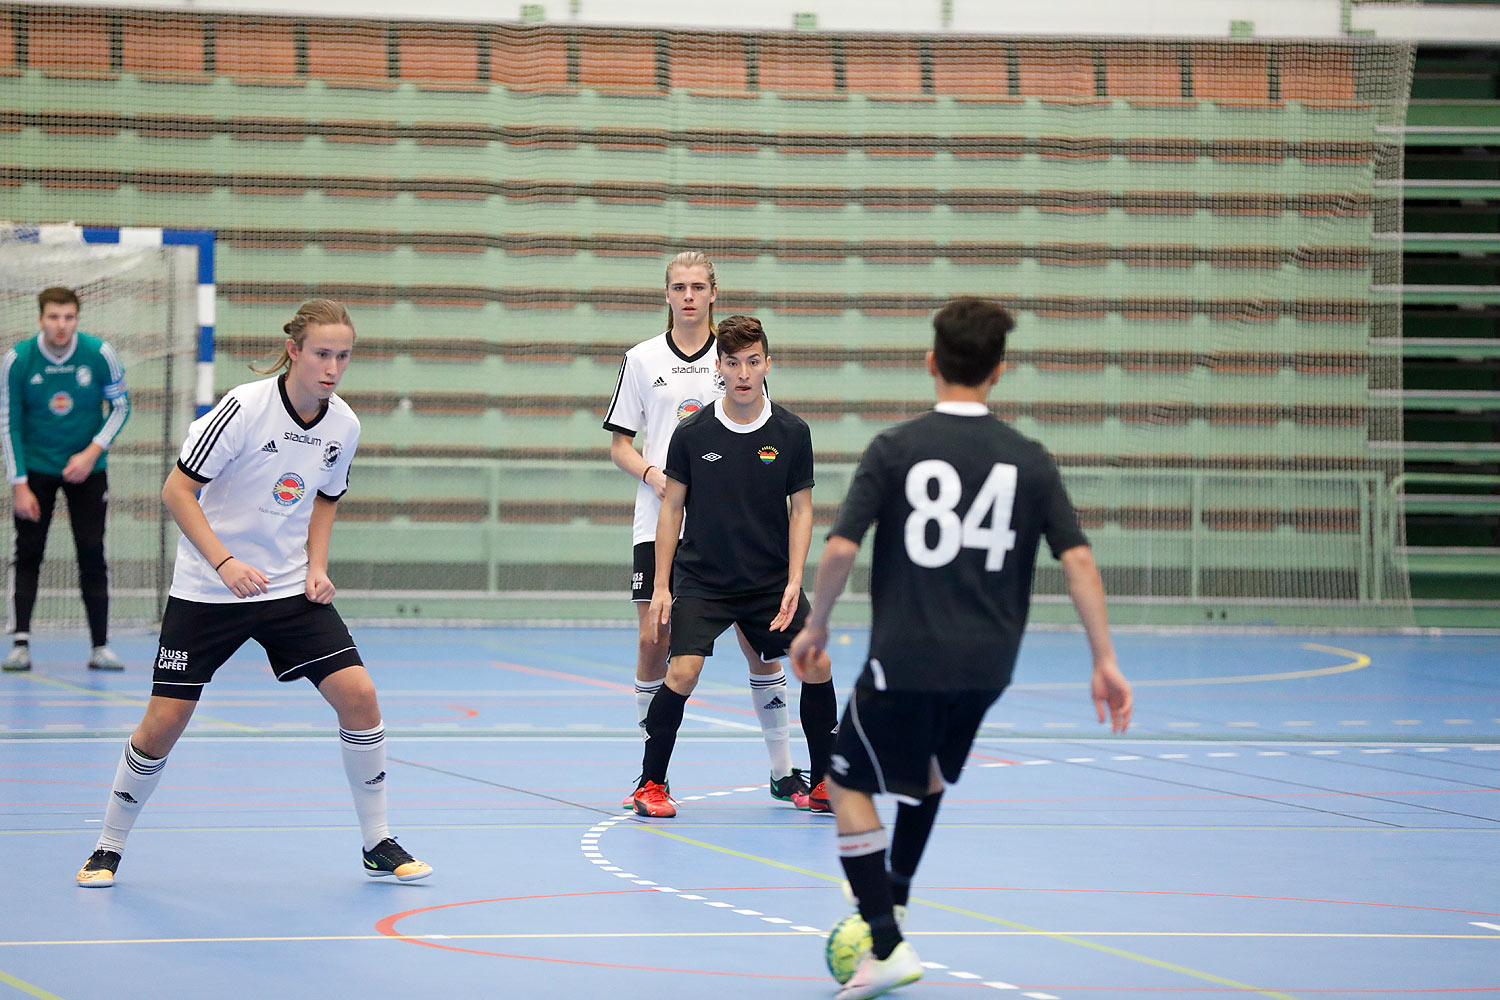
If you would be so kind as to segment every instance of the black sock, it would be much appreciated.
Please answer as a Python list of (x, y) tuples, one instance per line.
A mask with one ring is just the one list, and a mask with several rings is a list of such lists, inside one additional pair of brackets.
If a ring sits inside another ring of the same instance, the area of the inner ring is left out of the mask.
[(870, 927), (873, 945), (872, 950), (877, 959), (886, 959), (902, 939), (894, 914), (886, 868), (886, 833), (878, 827), (874, 830), (859, 834), (841, 834), (838, 838), (841, 864), (857, 901), (859, 912)]
[(652, 698), (645, 721), (646, 738), (643, 751), (642, 782), (652, 781), (665, 784), (667, 770), (681, 723), (688, 697), (673, 690), (664, 682)]
[(890, 878), (893, 901), (896, 905), (907, 905), (911, 882), (924, 851), (935, 820), (943, 792), (926, 795), (919, 805), (914, 806), (903, 803), (899, 805), (890, 844)]
[(814, 785), (826, 778), (837, 725), (837, 702), (833, 682), (829, 680), (821, 683), (804, 683), (801, 688), (800, 699), (800, 719), (808, 746), (810, 761), (810, 781)]

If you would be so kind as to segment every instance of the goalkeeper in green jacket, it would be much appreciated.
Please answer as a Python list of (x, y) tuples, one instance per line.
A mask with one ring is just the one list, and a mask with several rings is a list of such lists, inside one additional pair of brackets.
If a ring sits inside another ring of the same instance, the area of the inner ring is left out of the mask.
[(100, 338), (78, 331), (79, 298), (71, 288), (51, 287), (39, 293), (40, 332), (9, 349), (0, 365), (0, 444), (13, 494), (16, 544), (11, 573), (13, 648), (2, 664), (5, 671), (30, 670), (29, 632), (46, 540), (59, 488), (66, 495), (79, 568), (79, 580), (93, 644), (88, 664), (91, 669), (118, 670), (124, 666), (107, 645), (109, 595), (104, 540), (108, 493), (106, 453), (130, 415), (124, 368), (111, 346)]

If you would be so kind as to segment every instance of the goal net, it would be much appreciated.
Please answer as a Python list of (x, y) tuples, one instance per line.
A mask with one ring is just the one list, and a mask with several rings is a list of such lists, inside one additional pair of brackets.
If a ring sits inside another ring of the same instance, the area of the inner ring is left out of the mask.
[[(158, 620), (169, 582), (178, 533), (161, 503), (160, 491), (194, 411), (196, 342), (198, 327), (196, 248), (189, 246), (154, 246), (90, 242), (79, 227), (0, 224), (0, 326), (8, 346), (38, 333), (37, 293), (50, 285), (73, 288), (81, 300), (79, 329), (109, 341), (125, 367), (131, 415), (108, 454), (109, 498), (106, 543), (111, 575), (111, 626), (143, 626)], [(65, 498), (59, 493), (48, 539), (32, 630), (79, 627), (86, 624), (78, 588), (78, 574)], [(14, 551), (14, 521), (6, 516), (4, 546), (8, 560)]]

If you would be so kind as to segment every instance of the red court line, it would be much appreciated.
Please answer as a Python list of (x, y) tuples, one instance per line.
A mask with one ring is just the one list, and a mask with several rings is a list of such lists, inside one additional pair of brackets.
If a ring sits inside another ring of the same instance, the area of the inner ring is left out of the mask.
[[(493, 661), (492, 666), (501, 669), (553, 679), (562, 680), (621, 691), (634, 693), (634, 686), (625, 684), (558, 671), (499, 661)], [(703, 701), (697, 698), (689, 698), (688, 704), (710, 709), (744, 715), (755, 715), (752, 710), (719, 705)]]
[(969, 759), (1002, 763), (1010, 765), (1015, 765), (1019, 763), (1012, 759), (990, 756), (971, 750), (969, 754)]
[[(479, 710), (457, 705), (449, 704), (444, 706), (454, 712), (458, 713), (458, 719), (464, 719), (474, 718), (480, 715)], [(452, 715), (444, 717), (430, 717), (400, 720), (394, 724), (399, 725), (414, 723), (452, 721)]]
[(505, 953), (461, 947), (404, 935), (396, 930), (396, 924), (407, 917), (419, 914), (457, 907), (484, 904), (647, 893), (655, 894), (652, 889), (619, 890), (512, 897), (457, 902), (415, 909), (387, 916), (376, 923), (375, 928), (379, 933), (411, 943), (442, 950), (475, 955), (587, 967), (754, 979), (768, 979), (809, 982), (825, 982), (827, 977), (813, 976), (796, 976), (760, 973), (750, 973), (597, 962)]
[[(512, 954), (467, 948), (400, 934), (395, 925), (407, 917), (458, 907), (483, 904), (653, 893), (651, 889), (549, 894), (464, 901), (414, 909), (384, 917), (374, 925), (379, 933), (413, 944), (459, 953), (578, 966), (738, 978), (825, 982), (824, 977), (745, 973), (596, 962)], [(1409, 905), (1325, 899), (1175, 891), (1161, 891), (955, 886), (928, 886), (923, 889), (1025, 892), (1061, 892), (1107, 894), (1178, 896), (1333, 904), (1495, 916), (1484, 912)], [(1497, 987), (1399, 988), (1305, 988), (1300, 987), (1260, 987), (1290, 994), (1345, 995), (1419, 995), (1493, 993)], [(1189, 987), (1052, 984), (1026, 984), (1021, 989), (1095, 993), (1224, 993), (1224, 986)], [(703, 893), (785, 890), (829, 890), (829, 885), (811, 886), (771, 886), (695, 887), (684, 891)], [(982, 983), (926, 982), (924, 986), (985, 988)]]

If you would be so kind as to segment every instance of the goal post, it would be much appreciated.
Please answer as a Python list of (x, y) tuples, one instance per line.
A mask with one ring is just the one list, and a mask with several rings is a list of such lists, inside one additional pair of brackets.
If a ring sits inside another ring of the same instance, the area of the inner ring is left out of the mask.
[[(125, 369), (132, 414), (108, 454), (109, 508), (105, 538), (111, 570), (111, 627), (142, 627), (158, 621), (170, 581), (178, 531), (160, 501), (160, 491), (190, 420), (213, 404), (214, 232), (201, 230), (0, 223), (0, 320), (6, 348), (38, 332), (36, 295), (46, 286), (74, 288), (81, 299), (79, 329), (110, 342)], [(66, 504), (60, 496), (50, 530), (32, 625), (33, 631), (82, 627), (85, 622)], [(14, 549), (13, 518), (5, 517), (3, 542), (7, 563)]]

